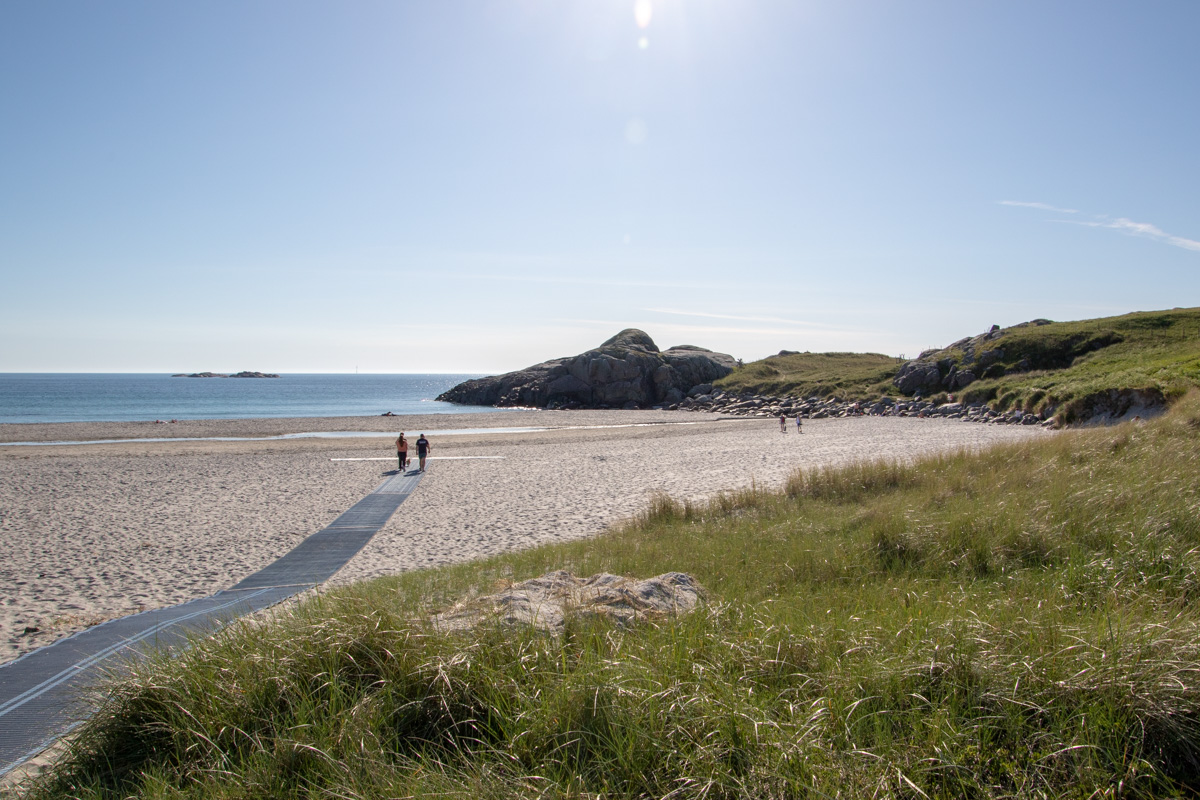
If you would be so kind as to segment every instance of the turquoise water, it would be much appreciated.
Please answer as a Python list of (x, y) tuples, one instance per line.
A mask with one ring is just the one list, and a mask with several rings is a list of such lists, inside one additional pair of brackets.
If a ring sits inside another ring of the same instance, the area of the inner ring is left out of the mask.
[(432, 399), (448, 388), (478, 375), (452, 374), (341, 375), (321, 374), (290, 374), (275, 378), (177, 378), (162, 374), (62, 374), (0, 373), (0, 423), (167, 420), (355, 416), (376, 416), (389, 411), (397, 415), (461, 413), (496, 411), (492, 407), (464, 406), (438, 402)]

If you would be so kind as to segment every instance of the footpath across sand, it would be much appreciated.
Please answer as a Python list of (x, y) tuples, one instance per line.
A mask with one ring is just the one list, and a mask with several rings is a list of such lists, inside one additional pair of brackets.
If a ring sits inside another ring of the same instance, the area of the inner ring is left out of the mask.
[[(696, 500), (751, 485), (779, 487), (793, 470), (869, 459), (908, 459), (922, 454), (1048, 435), (1038, 428), (905, 418), (864, 418), (805, 421), (804, 434), (780, 434), (778, 420), (721, 420), (707, 413), (596, 411), (592, 412), (510, 412), (419, 417), (196, 421), (163, 426), (150, 423), (85, 423), (0, 426), (0, 662), (100, 621), (205, 596), (230, 586), (287, 552), (367, 494), (396, 466), (392, 447), (398, 425), (414, 439), (424, 431), (434, 446), (428, 472), (419, 489), (381, 532), (334, 579), (335, 583), (466, 560), (539, 544), (591, 536), (641, 510), (655, 493)], [(380, 431), (381, 437), (252, 441), (146, 442), (151, 437), (268, 436), (317, 431)], [(58, 446), (7, 446), (2, 442), (88, 440), (130, 438), (123, 443)], [(539, 432), (438, 435), (439, 430), (549, 427)]]

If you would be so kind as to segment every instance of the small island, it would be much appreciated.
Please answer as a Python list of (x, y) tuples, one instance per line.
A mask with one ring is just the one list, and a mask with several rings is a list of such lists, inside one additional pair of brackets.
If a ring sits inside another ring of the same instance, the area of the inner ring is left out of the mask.
[(174, 374), (170, 377), (205, 378), (280, 378), (281, 376), (277, 374), (257, 372), (258, 371), (244, 371), (234, 374), (227, 374), (208, 372), (202, 372), (187, 374), (184, 373)]

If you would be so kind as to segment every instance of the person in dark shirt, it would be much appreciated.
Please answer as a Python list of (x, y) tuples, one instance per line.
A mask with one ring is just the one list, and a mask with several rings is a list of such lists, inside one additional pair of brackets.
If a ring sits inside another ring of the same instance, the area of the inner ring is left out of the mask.
[(428, 453), (431, 449), (431, 445), (423, 433), (422, 433), (416, 442), (418, 452), (419, 464), (419, 471), (424, 473), (426, 460)]

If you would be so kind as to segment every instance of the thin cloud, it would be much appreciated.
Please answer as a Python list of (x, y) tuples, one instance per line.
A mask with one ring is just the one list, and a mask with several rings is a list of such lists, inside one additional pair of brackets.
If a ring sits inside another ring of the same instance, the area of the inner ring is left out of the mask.
[(1062, 208), (1039, 202), (1003, 200), (998, 202), (1000, 205), (1031, 208), (1059, 213), (1075, 214), (1080, 212), (1075, 209)]
[[(1137, 222), (1124, 217), (1110, 219), (1105, 215), (1094, 215), (1095, 221), (1069, 220), (1056, 220), (1061, 222), (1095, 228), (1114, 230), (1124, 234), (1148, 239), (1195, 252), (1200, 252), (1200, 241), (1194, 240), (1168, 233), (1152, 223)], [(1013, 201), (999, 201), (1000, 205), (1026, 207), (1058, 213), (1075, 214), (1077, 210), (1059, 208), (1039, 202)]]
[(748, 322), (779, 323), (794, 325), (805, 328), (832, 328), (834, 327), (811, 322), (766, 316), (744, 316), (687, 311), (664, 308), (642, 308), (643, 312), (673, 315)]
[(475, 280), (492, 280), (505, 282), (597, 286), (628, 288), (703, 289), (712, 290), (728, 288), (728, 284), (712, 283), (700, 283), (684, 281), (665, 281), (588, 278), (565, 275), (464, 274), (463, 277)]
[[(666, 331), (678, 334), (709, 334), (716, 336), (733, 334), (746, 335), (763, 335), (792, 336), (803, 335), (807, 330), (803, 327), (742, 327), (697, 325), (677, 323), (645, 322), (621, 320), (575, 319), (561, 319), (552, 321), (575, 324), (587, 324), (606, 329), (636, 327), (644, 330), (652, 328), (657, 331)], [(876, 335), (874, 330), (855, 328), (840, 328), (835, 331), (860, 336)]]
[(1153, 224), (1136, 222), (1127, 218), (1118, 218), (1114, 220), (1105, 220), (1090, 222), (1078, 221), (1069, 221), (1082, 226), (1115, 230), (1128, 235), (1149, 239), (1196, 252), (1200, 252), (1200, 241), (1193, 240), (1167, 233)]

